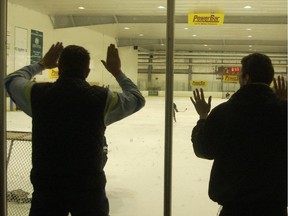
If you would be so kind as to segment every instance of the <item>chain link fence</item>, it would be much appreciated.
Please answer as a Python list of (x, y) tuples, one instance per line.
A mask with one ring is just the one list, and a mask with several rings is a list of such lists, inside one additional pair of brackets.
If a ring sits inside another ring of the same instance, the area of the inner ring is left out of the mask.
[(7, 131), (7, 188), (7, 202), (8, 216), (28, 216), (31, 204), (31, 200), (33, 189), (32, 185), (30, 181), (30, 173), (32, 166), (31, 160), (32, 148), (32, 136), (31, 132), (25, 132)]

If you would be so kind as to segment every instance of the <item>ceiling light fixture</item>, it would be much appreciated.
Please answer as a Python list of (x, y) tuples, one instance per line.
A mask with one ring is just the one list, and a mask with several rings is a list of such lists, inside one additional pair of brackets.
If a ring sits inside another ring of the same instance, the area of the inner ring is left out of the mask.
[(198, 35), (194, 34), (191, 36), (195, 37)]
[(78, 9), (83, 10), (86, 8), (82, 6), (79, 6)]
[(206, 47), (209, 45), (205, 44), (203, 45)]
[(188, 30), (188, 27), (185, 27), (184, 30)]
[(248, 35), (249, 38), (253, 37), (251, 36), (253, 35)]
[(158, 9), (165, 9), (165, 7), (163, 6), (158, 6)]
[(248, 5), (243, 8), (247, 9), (251, 9), (252, 7)]
[(129, 30), (131, 28), (127, 27), (124, 27), (125, 30)]
[(143, 34), (139, 34), (140, 37), (145, 36)]

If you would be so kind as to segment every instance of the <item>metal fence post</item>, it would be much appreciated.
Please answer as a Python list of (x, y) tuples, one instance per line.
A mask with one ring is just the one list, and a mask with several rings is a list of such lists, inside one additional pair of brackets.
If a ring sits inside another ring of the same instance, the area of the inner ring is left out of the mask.
[(164, 216), (171, 216), (171, 202), (172, 198), (171, 194), (172, 178), (172, 152), (173, 130), (173, 122), (172, 118), (173, 106), (173, 92), (174, 70), (174, 24), (175, 4), (175, 0), (167, 0), (167, 24), (166, 37), (167, 41), (166, 50), (166, 78), (165, 101), (165, 147), (164, 170)]
[(7, 37), (7, 0), (1, 0), (0, 3), (0, 216), (7, 216), (7, 202), (6, 198), (7, 194), (7, 178), (6, 159), (7, 155), (6, 150), (6, 99), (4, 87), (3, 82), (4, 77), (6, 73), (6, 60), (7, 56), (6, 55), (7, 49), (6, 45)]

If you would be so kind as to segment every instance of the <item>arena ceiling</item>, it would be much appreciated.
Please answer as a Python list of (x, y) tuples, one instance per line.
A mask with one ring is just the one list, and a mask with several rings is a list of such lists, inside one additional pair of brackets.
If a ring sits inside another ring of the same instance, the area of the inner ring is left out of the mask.
[[(232, 0), (175, 0), (175, 25), (174, 29), (175, 35), (175, 50), (180, 51), (248, 52), (281, 53), (287, 54), (287, 0)], [(64, 28), (70, 28), (82, 26), (101, 33), (115, 37), (119, 46), (134, 46), (143, 50), (152, 51), (165, 50), (166, 36), (166, 25), (167, 13), (166, 0), (74, 0), (9, 0), (10, 3), (19, 5), (39, 12), (49, 16), (55, 29)], [(224, 14), (224, 23), (220, 26), (188, 25), (188, 13), (220, 13)]]

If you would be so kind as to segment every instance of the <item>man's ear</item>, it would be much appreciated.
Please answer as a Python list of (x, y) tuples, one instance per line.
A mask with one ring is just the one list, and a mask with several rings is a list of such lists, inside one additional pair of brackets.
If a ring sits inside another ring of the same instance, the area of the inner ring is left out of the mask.
[(245, 77), (243, 79), (245, 85), (251, 83), (251, 80), (249, 74), (245, 74)]
[(87, 68), (84, 72), (84, 78), (86, 79), (88, 76), (90, 72), (90, 68)]

